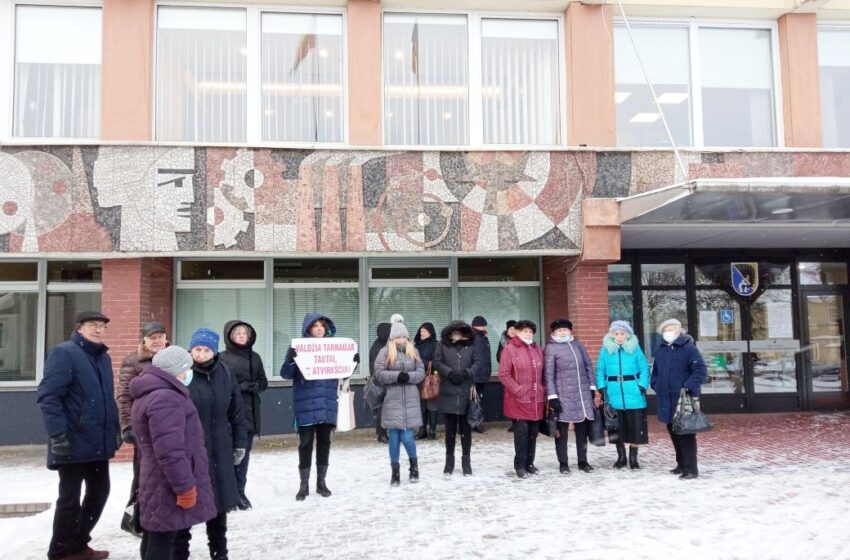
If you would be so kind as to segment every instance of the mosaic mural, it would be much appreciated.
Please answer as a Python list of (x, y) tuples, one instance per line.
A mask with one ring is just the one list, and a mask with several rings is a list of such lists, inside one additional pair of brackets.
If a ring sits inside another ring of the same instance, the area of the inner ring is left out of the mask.
[[(408, 152), (334, 151), (144, 146), (70, 146), (66, 147), (4, 147), (0, 152), (0, 253), (102, 252), (169, 253), (196, 251), (431, 253), (529, 251), (572, 251), (581, 245), (581, 202), (588, 197), (622, 197), (681, 182), (672, 151), (467, 152)], [(850, 176), (850, 153), (746, 152), (687, 152), (684, 156), (691, 177)]]

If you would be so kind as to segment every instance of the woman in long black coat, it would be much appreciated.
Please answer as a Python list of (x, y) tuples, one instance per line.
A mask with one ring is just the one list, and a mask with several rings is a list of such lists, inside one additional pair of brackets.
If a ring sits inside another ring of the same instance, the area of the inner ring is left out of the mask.
[(433, 368), (437, 370), (441, 378), (438, 411), (444, 415), (446, 430), (446, 458), (444, 474), (452, 475), (455, 461), (454, 453), (457, 431), (461, 432), (462, 466), (464, 475), (471, 475), (471, 428), (467, 420), (467, 414), (476, 366), (476, 354), (473, 346), (474, 338), (471, 326), (462, 321), (453, 321), (442, 330), (440, 343), (436, 346)]
[[(435, 355), (437, 343), (436, 331), (432, 323), (426, 322), (420, 326), (414, 338), (414, 344), (425, 367), (426, 375), (433, 370), (433, 360)], [(423, 424), (416, 439), (423, 439), (428, 438), (434, 440), (436, 439), (436, 429), (438, 417), (438, 399), (432, 399), (426, 401), (422, 399), (421, 404), (423, 419)]]
[(219, 355), (219, 359), (226, 364), (238, 383), (243, 401), (243, 410), (247, 435), (246, 453), (241, 463), (235, 467), (240, 510), (249, 510), (253, 507), (245, 494), (248, 467), (254, 436), (260, 434), (261, 426), (260, 393), (268, 389), (268, 382), (261, 356), (253, 350), (257, 337), (255, 329), (247, 322), (236, 320), (226, 322), (223, 333), (226, 350)]
[[(210, 558), (216, 560), (227, 558), (227, 513), (238, 507), (239, 501), (234, 466), (238, 465), (244, 458), (247, 441), (243, 412), (243, 401), (236, 378), (218, 356), (219, 335), (209, 328), (199, 328), (193, 335), (189, 346), (193, 361), (193, 378), (188, 387), (203, 428), (209, 465), (209, 471), (218, 515), (206, 523)], [(188, 529), (179, 532), (175, 540), (174, 560), (184, 560), (189, 558), (189, 543), (192, 535)]]
[[(378, 323), (376, 330), (376, 338), (370, 348), (369, 359), (370, 375), (374, 375), (375, 367), (375, 361), (381, 349), (387, 346), (391, 325), (390, 323)], [(381, 408), (378, 408), (374, 414), (377, 440), (382, 443), (388, 443), (388, 431), (381, 426)]]

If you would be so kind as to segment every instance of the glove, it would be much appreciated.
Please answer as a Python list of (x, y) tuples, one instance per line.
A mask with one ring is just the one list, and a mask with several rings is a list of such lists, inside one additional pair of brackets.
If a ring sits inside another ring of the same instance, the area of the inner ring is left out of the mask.
[(124, 443), (136, 445), (136, 439), (132, 427), (128, 427), (123, 430), (122, 435), (122, 439)]
[(548, 400), (549, 408), (556, 414), (560, 414), (562, 411), (562, 406), (558, 398), (553, 398)]
[(57, 457), (60, 458), (70, 459), (72, 451), (72, 447), (70, 442), (67, 437), (64, 433), (49, 439), (49, 447), (52, 454)]
[(297, 353), (295, 349), (291, 347), (287, 350), (287, 352), (285, 356), (285, 362), (289, 363), (293, 363), (294, 362), (296, 357), (297, 357)]
[(176, 496), (176, 503), (180, 508), (184, 509), (188, 509), (192, 508), (196, 505), (197, 501), (197, 489), (195, 485), (189, 490)]
[(236, 448), (233, 452), (233, 462), (234, 466), (240, 465), (244, 458), (246, 454), (246, 448)]
[(360, 362), (360, 354), (356, 352), (353, 358), (354, 363), (359, 364)]
[(449, 373), (448, 378), (451, 383), (455, 385), (460, 385), (464, 382), (465, 376), (461, 373), (453, 370)]
[(397, 382), (401, 384), (405, 384), (409, 381), (410, 377), (408, 373), (406, 372), (400, 372), (398, 375)]

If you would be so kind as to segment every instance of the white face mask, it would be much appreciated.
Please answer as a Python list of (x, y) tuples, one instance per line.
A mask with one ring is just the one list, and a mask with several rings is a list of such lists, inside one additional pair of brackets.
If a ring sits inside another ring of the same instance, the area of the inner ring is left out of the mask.
[(523, 336), (520, 336), (521, 340), (528, 345), (529, 345), (533, 344), (534, 340), (533, 337), (529, 337), (527, 338)]
[(673, 342), (679, 337), (679, 333), (678, 333), (674, 331), (665, 331), (662, 335), (664, 340), (669, 344)]
[(561, 337), (556, 336), (552, 335), (552, 340), (558, 343), (565, 343), (573, 341), (573, 336), (569, 335)]
[(185, 378), (181, 380), (180, 380), (183, 385), (188, 387), (191, 383), (193, 379), (193, 371), (194, 370), (190, 369), (185, 372)]

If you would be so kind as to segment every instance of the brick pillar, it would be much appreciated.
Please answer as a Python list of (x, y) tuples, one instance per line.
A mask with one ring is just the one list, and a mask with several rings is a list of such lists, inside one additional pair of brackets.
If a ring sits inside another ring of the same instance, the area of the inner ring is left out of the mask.
[(607, 264), (586, 264), (582, 263), (567, 276), (567, 303), (570, 319), (574, 324), (574, 335), (582, 341), (594, 360), (601, 346), (602, 338), (607, 331), (609, 324), (609, 315), (607, 277)]
[[(165, 324), (170, 334), (173, 291), (173, 258), (137, 258), (135, 259), (108, 259), (103, 261), (102, 296), (102, 312), (110, 318), (109, 328), (104, 342), (110, 347), (116, 391), (120, 366), (124, 357), (138, 349), (141, 326), (148, 321), (157, 320)], [(116, 458), (122, 460), (132, 459), (132, 447), (124, 444)]]

